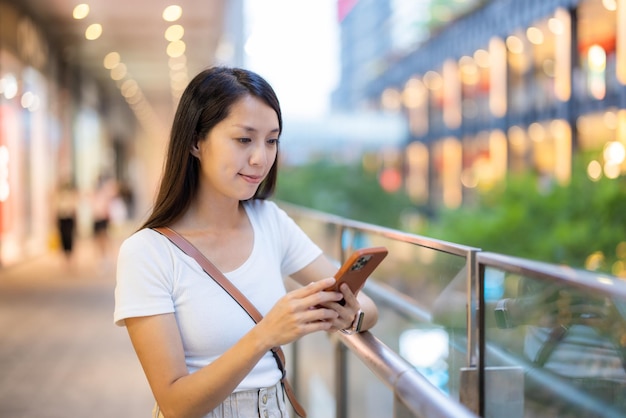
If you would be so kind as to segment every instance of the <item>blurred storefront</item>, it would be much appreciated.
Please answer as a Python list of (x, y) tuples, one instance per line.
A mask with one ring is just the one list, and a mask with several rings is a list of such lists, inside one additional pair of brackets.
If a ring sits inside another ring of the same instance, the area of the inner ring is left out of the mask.
[[(354, 33), (357, 19), (374, 11), (387, 13), (386, 24), (378, 27), (387, 34), (361, 32), (365, 43), (368, 36), (389, 40), (387, 45), (360, 63), (360, 76), (365, 79), (359, 96), (338, 89), (334, 97), (352, 97), (349, 102), (335, 102), (340, 106), (365, 107), (405, 114), (411, 130), (405, 154), (405, 188), (416, 204), (456, 207), (471, 199), (478, 190), (491, 188), (510, 173), (532, 169), (541, 177), (564, 185), (571, 179), (573, 155), (585, 154), (589, 178), (596, 180), (602, 177), (617, 178), (626, 172), (626, 0), (530, 0), (526, 1), (496, 0), (457, 7), (455, 2), (433, 0), (419, 4), (428, 5), (429, 14), (411, 12), (403, 2), (388, 0), (360, 0), (341, 16), (342, 33)], [(400, 42), (395, 30), (387, 30), (397, 18), (402, 5), (404, 20), (413, 18), (413, 40)], [(342, 78), (351, 79), (350, 70), (359, 68), (354, 62), (344, 61)], [(448, 16), (445, 24), (436, 21), (416, 22), (424, 16)]]
[(106, 112), (106, 102), (99, 93), (98, 86), (63, 61), (59, 50), (49, 42), (50, 37), (24, 12), (11, 3), (0, 2), (0, 266), (6, 266), (48, 250), (55, 233), (53, 202), (56, 189), (61, 181), (72, 180), (82, 192), (87, 193), (103, 169), (114, 173), (115, 160), (110, 153), (112, 141), (103, 121), (103, 116)]

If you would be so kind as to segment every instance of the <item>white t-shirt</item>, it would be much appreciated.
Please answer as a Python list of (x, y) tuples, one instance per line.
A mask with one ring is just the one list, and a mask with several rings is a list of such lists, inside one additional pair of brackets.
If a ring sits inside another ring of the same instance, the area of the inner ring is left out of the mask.
[[(204, 272), (194, 259), (185, 254), (160, 233), (150, 229), (143, 229), (125, 240), (120, 248), (118, 260), (114, 320), (117, 325), (123, 326), (125, 318), (171, 313), (175, 313), (182, 339), (188, 371), (192, 373), (215, 360), (253, 327), (254, 323), (244, 310), (213, 280)], [(254, 244), (250, 257), (236, 270), (223, 273), (252, 303), (264, 316), (285, 293), (283, 278), (304, 268), (319, 256), (322, 252), (283, 210), (270, 201), (256, 200), (243, 203), (254, 231)], [(235, 390), (240, 391), (272, 386), (280, 379), (281, 375), (273, 355), (269, 351)]]

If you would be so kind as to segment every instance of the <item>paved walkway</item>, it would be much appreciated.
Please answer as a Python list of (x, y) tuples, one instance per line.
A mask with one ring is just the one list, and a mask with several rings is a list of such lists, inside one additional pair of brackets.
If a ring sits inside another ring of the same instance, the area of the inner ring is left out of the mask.
[(0, 418), (120, 418), (149, 417), (153, 402), (147, 383), (124, 328), (116, 327), (112, 322), (114, 279), (114, 264), (104, 265), (96, 258), (91, 242), (85, 242), (78, 248), (76, 265), (68, 271), (60, 254), (53, 253), (28, 262), (0, 270)]

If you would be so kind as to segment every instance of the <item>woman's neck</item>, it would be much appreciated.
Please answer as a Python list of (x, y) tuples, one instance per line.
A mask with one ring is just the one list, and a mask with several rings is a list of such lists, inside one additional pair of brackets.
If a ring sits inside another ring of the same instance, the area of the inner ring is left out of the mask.
[(174, 227), (191, 232), (206, 232), (230, 230), (239, 228), (245, 218), (245, 210), (241, 202), (230, 199), (229, 201), (217, 201), (197, 200), (191, 204), (187, 211)]

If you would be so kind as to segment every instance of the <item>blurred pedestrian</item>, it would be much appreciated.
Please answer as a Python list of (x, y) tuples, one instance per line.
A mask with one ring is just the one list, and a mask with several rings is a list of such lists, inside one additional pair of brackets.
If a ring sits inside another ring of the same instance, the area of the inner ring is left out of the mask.
[(72, 266), (72, 256), (74, 249), (74, 244), (76, 232), (76, 224), (78, 201), (78, 194), (76, 188), (71, 180), (67, 180), (62, 182), (55, 195), (55, 206), (56, 222), (63, 254), (68, 268)]
[(126, 219), (133, 219), (135, 215), (135, 198), (134, 193), (128, 182), (123, 181), (119, 183), (119, 196), (122, 200), (125, 206), (126, 212)]
[(92, 197), (93, 237), (96, 247), (97, 252), (101, 260), (102, 267), (108, 268), (111, 260), (110, 226), (111, 218), (111, 207), (117, 195), (117, 186), (115, 180), (111, 176), (105, 175), (101, 175), (98, 179), (95, 190)]

